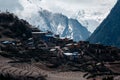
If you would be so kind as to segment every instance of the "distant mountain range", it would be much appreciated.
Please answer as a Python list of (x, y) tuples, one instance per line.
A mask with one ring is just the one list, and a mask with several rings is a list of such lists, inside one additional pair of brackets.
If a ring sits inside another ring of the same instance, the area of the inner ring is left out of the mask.
[[(106, 16), (106, 12), (109, 12), (107, 11), (105, 12), (105, 16), (104, 14), (103, 11), (102, 11), (97, 8), (98, 10), (95, 9), (94, 11), (85, 10), (84, 8), (76, 11), (76, 12), (71, 13), (68, 11), (67, 13), (66, 9), (62, 9), (64, 10), (60, 13), (55, 13), (55, 11), (53, 11), (53, 8), (51, 11), (45, 10), (43, 10), (44, 8), (47, 9), (45, 8), (51, 5), (41, 5), (45, 3), (44, 2), (43, 0), (21, 0), (18, 2), (21, 8), (20, 9), (20, 10), (17, 8), (14, 9), (13, 13), (17, 14), (18, 17), (22, 19), (26, 20), (31, 24), (38, 27), (43, 31), (47, 31), (47, 30), (51, 31), (55, 34), (59, 34), (61, 38), (66, 38), (64, 37), (70, 38), (76, 41), (82, 40), (86, 40), (91, 34), (90, 32), (93, 32), (96, 28), (102, 21), (104, 17)], [(55, 8), (56, 12), (60, 9)], [(105, 5), (103, 6), (107, 5), (105, 1)], [(66, 15), (63, 15), (64, 13)], [(101, 4), (103, 3), (98, 3)], [(62, 12), (63, 14), (61, 14)]]
[(118, 1), (114, 8), (113, 8), (108, 16), (102, 23), (94, 32), (88, 40), (92, 43), (101, 43), (102, 44), (115, 46), (120, 47), (120, 0), (118, 0)]
[(66, 38), (64, 37), (69, 38), (75, 40), (73, 41), (85, 40), (90, 36), (90, 32), (86, 29), (87, 28), (83, 26), (75, 19), (70, 18), (70, 20), (67, 16), (57, 13), (53, 13), (46, 10), (40, 10), (39, 12), (34, 15), (33, 15), (29, 18), (30, 17), (26, 18), (27, 21), (33, 25), (37, 26), (37, 28), (38, 26), (40, 30), (45, 31), (49, 30), (50, 31), (54, 33), (55, 34), (61, 35), (59, 36), (62, 38)]

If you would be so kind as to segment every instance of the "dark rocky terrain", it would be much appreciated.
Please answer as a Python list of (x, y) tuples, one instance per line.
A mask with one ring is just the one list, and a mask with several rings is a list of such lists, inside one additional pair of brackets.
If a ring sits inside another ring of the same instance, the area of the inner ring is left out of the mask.
[(12, 14), (11, 15), (8, 11), (8, 13), (1, 13), (0, 16), (0, 38), (4, 39), (5, 38), (17, 39), (17, 38), (21, 40), (22, 39), (23, 40), (27, 39), (32, 36), (31, 31), (30, 27), (31, 29), (31, 25), (28, 24), (25, 20), (21, 20), (17, 18), (17, 17)]
[(85, 80), (89, 79), (90, 80), (94, 78), (102, 80), (113, 80), (113, 78), (119, 77), (120, 73), (120, 49), (119, 49), (115, 47), (108, 46), (104, 46), (100, 44), (91, 44), (88, 42), (84, 41), (74, 42), (73, 40), (65, 38), (66, 39), (61, 39), (60, 40), (59, 35), (53, 35), (50, 31), (46, 32), (43, 32), (36, 28), (30, 25), (25, 21), (17, 18), (16, 16), (12, 14), (7, 12), (8, 13), (0, 13), (0, 37), (1, 35), (0, 42), (0, 79), (5, 80)]

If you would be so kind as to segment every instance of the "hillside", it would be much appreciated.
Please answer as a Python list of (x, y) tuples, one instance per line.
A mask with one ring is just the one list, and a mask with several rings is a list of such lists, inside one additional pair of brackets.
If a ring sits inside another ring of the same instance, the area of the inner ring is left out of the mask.
[[(0, 29), (1, 27), (0, 36), (1, 34), (0, 43), (0, 79), (3, 80), (79, 80), (100, 79), (104, 79), (104, 78), (108, 80), (115, 78), (120, 75), (120, 49), (116, 48), (117, 47), (104, 46), (100, 44), (90, 44), (89, 42), (85, 41), (74, 42), (73, 40), (68, 38), (62, 39), (58, 36), (60, 35), (55, 35), (51, 32), (50, 31), (44, 32), (30, 25), (30, 24), (23, 20), (19, 19), (13, 14), (6, 12), (8, 13), (0, 13)], [(71, 24), (75, 24), (77, 22), (76, 21), (73, 23), (74, 20), (72, 20)]]
[(8, 11), (8, 13), (0, 13), (0, 40), (3, 40), (7, 38), (10, 39), (18, 39), (16, 38), (23, 40), (31, 37), (32, 36), (31, 33), (31, 28), (30, 30), (31, 25), (28, 24), (25, 20), (21, 20), (17, 18), (17, 17), (12, 14), (11, 15)]
[(117, 3), (111, 11), (107, 18), (102, 22), (102, 23), (94, 32), (90, 37), (88, 40), (92, 43), (100, 43), (106, 45), (120, 47), (120, 34), (119, 36), (120, 32), (120, 14), (119, 16), (120, 12), (120, 9), (119, 11), (120, 5), (120, 0), (118, 0), (118, 2)]

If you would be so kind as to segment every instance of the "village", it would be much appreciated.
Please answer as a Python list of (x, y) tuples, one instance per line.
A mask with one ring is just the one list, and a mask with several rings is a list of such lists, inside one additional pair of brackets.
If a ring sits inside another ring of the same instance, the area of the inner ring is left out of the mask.
[[(91, 74), (95, 74), (92, 76), (107, 75), (120, 75), (119, 70), (120, 69), (115, 70), (110, 68), (108, 65), (118, 65), (120, 60), (120, 53), (119, 55), (120, 49), (116, 48), (117, 47), (104, 46), (100, 44), (90, 44), (89, 42), (85, 41), (76, 42), (68, 38), (60, 39), (59, 35), (55, 35), (48, 31), (49, 32), (43, 32), (36, 28), (32, 28), (32, 37), (28, 38), (29, 39), (24, 42), (22, 42), (18, 40), (8, 41), (9, 40), (3, 41), (1, 41), (1, 54), (4, 56), (8, 56), (12, 58), (14, 57), (18, 57), (17, 60), (20, 61), (30, 61), (33, 59), (38, 62), (42, 60), (43, 61), (47, 61), (47, 63), (45, 63), (46, 66), (50, 68), (57, 68), (62, 65), (65, 64), (72, 66), (70, 70), (69, 68), (63, 69), (63, 71), (70, 71), (68, 70), (77, 71), (81, 71), (90, 72)], [(5, 51), (9, 52), (9, 55), (8, 53), (4, 54), (2, 53)], [(62, 71), (62, 69), (60, 70)]]
[[(23, 20), (21, 20), (19, 21), (17, 17), (13, 16), (13, 14), (7, 13), (8, 14), (3, 13), (1, 14), (0, 15), (0, 37), (1, 35), (0, 42), (0, 56), (5, 57), (3, 58), (8, 58), (11, 60), (7, 63), (11, 65), (12, 64), (14, 64), (15, 65), (19, 63), (19, 64), (23, 65), (23, 63), (31, 64), (31, 65), (36, 63), (40, 65), (41, 64), (42, 64), (42, 68), (46, 68), (45, 70), (50, 70), (60, 72), (70, 72), (68, 71), (78, 72), (78, 71), (86, 73), (83, 77), (87, 79), (91, 79), (95, 78), (95, 80), (99, 80), (97, 77), (101, 77), (101, 80), (115, 80), (115, 78), (119, 77), (120, 73), (120, 67), (119, 69), (120, 63), (120, 49), (116, 47), (111, 46), (107, 46), (97, 43), (99, 44), (92, 44), (87, 41), (82, 41), (76, 42), (71, 39), (67, 38), (62, 38), (58, 35), (56, 35), (49, 31), (44, 32), (35, 27), (30, 26), (30, 25)], [(0, 66), (3, 66), (1, 63)], [(18, 20), (14, 20), (14, 18), (16, 19)], [(8, 20), (7, 22), (5, 21)], [(25, 26), (25, 30), (24, 28)]]

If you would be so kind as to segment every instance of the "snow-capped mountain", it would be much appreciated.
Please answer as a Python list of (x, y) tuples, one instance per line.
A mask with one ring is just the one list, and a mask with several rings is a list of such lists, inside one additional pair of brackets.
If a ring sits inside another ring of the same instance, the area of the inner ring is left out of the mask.
[[(31, 24), (37, 27), (39, 27), (40, 30), (45, 31), (49, 30), (50, 31), (54, 33), (55, 34), (61, 35), (59, 36), (62, 38), (66, 38), (64, 37), (72, 39), (76, 41), (82, 40), (86, 40), (90, 35), (90, 32), (86, 29), (87, 28), (83, 26), (75, 19), (69, 18), (66, 16), (60, 13), (53, 13), (47, 10), (45, 10), (40, 7), (39, 6), (39, 5), (41, 1), (39, 0), (33, 1), (35, 0), (24, 0), (24, 2), (22, 3), (24, 10), (20, 12), (17, 13), (17, 15), (21, 18), (26, 20)], [(25, 5), (26, 3), (27, 5), (27, 6)]]
[(65, 38), (66, 37), (72, 39), (76, 41), (83, 40), (85, 40), (89, 37), (90, 33), (87, 29), (83, 26), (75, 19), (70, 18), (70, 20), (68, 17), (58, 13), (52, 13), (46, 10), (39, 10), (37, 14), (30, 16), (32, 17), (27, 17), (26, 19), (27, 21), (35, 26), (37, 26), (40, 30), (45, 31), (49, 30), (50, 31), (54, 33), (55, 34), (59, 34), (61, 38)]
[(120, 32), (120, 0), (118, 0), (118, 1), (114, 8), (113, 8), (108, 16), (102, 23), (94, 32), (89, 39), (90, 42), (93, 43), (101, 43), (102, 44), (115, 46), (120, 47), (120, 34), (119, 36)]

